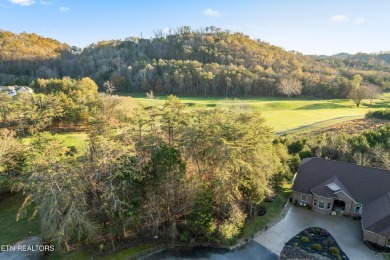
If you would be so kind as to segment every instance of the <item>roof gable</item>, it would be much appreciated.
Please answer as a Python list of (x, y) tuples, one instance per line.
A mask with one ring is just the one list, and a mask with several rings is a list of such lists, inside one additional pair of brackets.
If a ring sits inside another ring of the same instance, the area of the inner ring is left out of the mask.
[(390, 193), (387, 193), (373, 201), (363, 206), (363, 212), (362, 219), (364, 229), (374, 232), (378, 234), (386, 235), (390, 235)]
[(390, 171), (383, 170), (375, 168), (361, 166), (353, 164), (318, 158), (308, 158), (303, 160), (294, 179), (293, 190), (305, 193), (311, 193), (312, 189), (318, 188), (318, 186), (322, 186), (331, 185), (329, 186), (336, 189), (335, 185), (339, 187), (343, 192), (355, 201), (359, 203), (367, 203), (381, 196), (390, 192)]

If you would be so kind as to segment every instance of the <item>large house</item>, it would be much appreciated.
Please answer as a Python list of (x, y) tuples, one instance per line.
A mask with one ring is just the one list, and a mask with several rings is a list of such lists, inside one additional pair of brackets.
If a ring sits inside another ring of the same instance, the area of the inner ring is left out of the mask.
[(30, 87), (24, 86), (18, 86), (14, 85), (16, 86), (0, 86), (0, 93), (6, 93), (10, 95), (10, 96), (14, 96), (18, 94), (19, 93), (33, 93), (33, 91)]
[(347, 163), (319, 158), (305, 158), (302, 162), (294, 179), (293, 188), (293, 202), (302, 206), (306, 206), (319, 213), (324, 214), (342, 214), (357, 217), (361, 217), (363, 233), (363, 240), (372, 242), (382, 246), (390, 247), (390, 171)]

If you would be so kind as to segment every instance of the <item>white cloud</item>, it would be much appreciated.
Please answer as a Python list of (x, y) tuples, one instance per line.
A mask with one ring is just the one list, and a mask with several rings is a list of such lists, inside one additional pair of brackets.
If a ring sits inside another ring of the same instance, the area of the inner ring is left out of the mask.
[(58, 9), (62, 12), (66, 12), (70, 10), (70, 8), (68, 7), (62, 6)]
[(221, 16), (221, 13), (219, 11), (209, 8), (205, 10), (204, 9), (203, 14), (207, 16), (216, 17)]
[(333, 22), (339, 23), (349, 21), (349, 18), (347, 16), (343, 15), (335, 15), (337, 16), (333, 16), (329, 18), (329, 19)]
[(40, 1), (40, 4), (43, 5), (50, 5), (53, 3), (46, 1)]
[(13, 4), (23, 6), (29, 6), (35, 4), (35, 1), (33, 0), (9, 0), (9, 2), (11, 2)]
[(366, 21), (364, 17), (361, 17), (354, 20), (354, 22), (358, 24), (366, 23), (364, 22)]

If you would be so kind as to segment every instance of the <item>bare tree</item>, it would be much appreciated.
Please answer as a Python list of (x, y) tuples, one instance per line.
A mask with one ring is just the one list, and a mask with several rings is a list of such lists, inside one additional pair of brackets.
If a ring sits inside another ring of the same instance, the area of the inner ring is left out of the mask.
[(105, 90), (106, 93), (110, 95), (112, 95), (116, 90), (115, 84), (111, 81), (108, 81), (104, 82), (103, 86)]
[(348, 96), (349, 98), (353, 100), (357, 107), (359, 107), (363, 99), (366, 99), (370, 97), (369, 87), (368, 89), (368, 87), (364, 85), (359, 85), (361, 86), (354, 87), (350, 92)]
[(366, 87), (368, 92), (368, 97), (370, 100), (370, 106), (372, 106), (373, 99), (378, 98), (376, 97), (380, 94), (381, 90), (379, 87), (371, 83), (367, 82), (363, 82), (362, 85)]
[(294, 95), (300, 95), (302, 90), (302, 86), (301, 81), (300, 81), (295, 78), (282, 78), (278, 87), (278, 91), (280, 94), (288, 96), (289, 98)]

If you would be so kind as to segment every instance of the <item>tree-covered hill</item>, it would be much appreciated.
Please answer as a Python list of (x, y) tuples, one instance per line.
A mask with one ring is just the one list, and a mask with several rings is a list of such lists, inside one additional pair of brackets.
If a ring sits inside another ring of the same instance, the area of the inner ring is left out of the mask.
[[(0, 63), (0, 84), (27, 84), (35, 78), (47, 78), (69, 76), (74, 78), (91, 77), (101, 86), (108, 80), (114, 83), (118, 91), (139, 92), (153, 91), (157, 93), (189, 95), (221, 95), (229, 97), (245, 95), (273, 96), (280, 95), (294, 95), (305, 94), (324, 98), (337, 97), (346, 98), (351, 90), (363, 81), (372, 83), (383, 89), (390, 87), (390, 71), (385, 62), (377, 62), (375, 66), (369, 66), (369, 61), (358, 63), (365, 65), (358, 66), (354, 64), (353, 56), (339, 57), (335, 58), (304, 55), (293, 51), (288, 52), (281, 48), (259, 40), (254, 40), (241, 33), (232, 33), (213, 26), (196, 31), (187, 26), (166, 33), (159, 31), (150, 39), (131, 37), (124, 40), (114, 40), (98, 42), (80, 50), (57, 41), (25, 33), (17, 35), (2, 31), (1, 38), (0, 57), (4, 57)], [(282, 79), (287, 79), (286, 83), (297, 82), (298, 91), (287, 93), (281, 89)], [(20, 45), (20, 51), (11, 44), (6, 44), (13, 41)], [(356, 82), (356, 74), (363, 76), (360, 81)]]
[[(18, 81), (27, 81), (37, 76), (45, 75), (49, 76), (49, 68), (53, 68), (55, 72), (63, 61), (64, 57), (69, 56), (71, 52), (70, 46), (66, 44), (50, 38), (46, 38), (33, 33), (33, 34), (24, 33), (16, 34), (6, 31), (0, 30), (0, 84), (18, 83)], [(53, 73), (50, 76), (58, 76)]]

